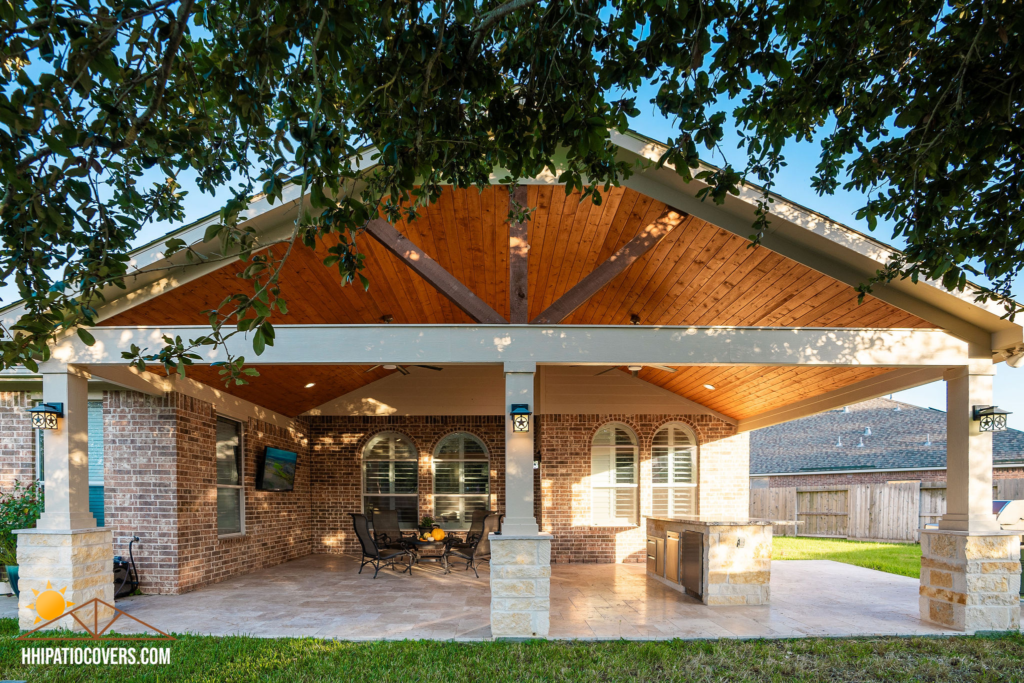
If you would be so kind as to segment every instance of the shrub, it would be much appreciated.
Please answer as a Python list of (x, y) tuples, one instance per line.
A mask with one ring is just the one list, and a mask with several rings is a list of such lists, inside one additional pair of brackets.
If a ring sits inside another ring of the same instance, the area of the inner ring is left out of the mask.
[(7, 492), (0, 491), (0, 565), (17, 565), (15, 530), (35, 527), (43, 509), (43, 488), (37, 480), (25, 485), (20, 481), (16, 481), (13, 487)]

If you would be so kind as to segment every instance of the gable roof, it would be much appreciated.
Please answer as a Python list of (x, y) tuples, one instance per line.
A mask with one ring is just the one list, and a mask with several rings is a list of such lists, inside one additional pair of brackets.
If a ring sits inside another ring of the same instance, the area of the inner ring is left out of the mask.
[[(879, 398), (750, 432), (750, 475), (789, 474), (828, 471), (863, 470), (901, 470), (925, 468), (944, 468), (946, 464), (946, 412), (884, 398)], [(993, 461), (995, 465), (1024, 463), (1024, 431), (1009, 429), (993, 434)]]
[[(538, 208), (530, 222), (529, 314), (531, 320), (669, 209), (681, 216), (668, 236), (630, 265), (564, 320), (563, 324), (628, 325), (635, 314), (643, 325), (895, 328), (901, 327), (940, 328), (983, 349), (1004, 350), (1024, 340), (1022, 326), (1002, 319), (995, 305), (973, 303), (971, 292), (948, 292), (930, 283), (894, 282), (859, 304), (854, 286), (872, 275), (894, 249), (774, 194), (772, 225), (760, 246), (752, 249), (748, 240), (759, 189), (750, 185), (721, 205), (695, 199), (703, 183), (684, 181), (674, 169), (641, 162), (658, 160), (665, 148), (638, 134), (611, 134), (624, 159), (639, 163), (635, 174), (605, 195), (601, 204), (573, 201), (551, 172), (527, 182), (529, 204)], [(376, 324), (383, 320), (415, 324), (468, 324), (469, 318), (401, 260), (367, 235), (359, 238), (372, 290), (340, 286), (338, 274), (321, 265), (332, 236), (313, 251), (297, 245), (285, 269), (282, 285), (291, 312), (274, 324)], [(644, 367), (639, 378), (743, 422), (841, 390), (858, 394), (842, 402), (917, 386), (925, 380), (897, 369), (880, 367), (681, 367), (674, 373)], [(419, 220), (394, 227), (499, 314), (509, 316), (509, 236), (505, 221), (509, 189), (497, 183), (505, 174), (496, 168), (490, 188), (447, 189)], [(127, 278), (127, 291), (113, 290), (109, 301), (98, 308), (100, 325), (207, 325), (202, 310), (214, 307), (237, 286), (238, 261), (218, 257), (218, 244), (202, 242), (206, 227), (218, 218), (211, 216), (169, 234), (216, 258), (197, 266), (184, 266), (184, 253), (165, 260), (163, 239), (132, 251), (132, 263), (142, 272)], [(247, 387), (226, 387), (227, 394), (267, 396), (285, 381), (297, 385), (280, 394), (281, 413), (298, 415), (314, 398), (305, 385), (316, 381), (318, 391), (346, 394), (376, 378), (370, 373), (335, 370), (329, 377), (281, 368), (267, 368), (266, 378)], [(264, 196), (255, 198), (246, 215), (247, 222), (267, 249), (291, 233), (301, 200), (297, 186), (286, 186), (282, 202), (271, 205)], [(0, 322), (10, 325), (18, 314), (18, 305), (0, 311)], [(372, 169), (373, 150), (365, 150), (361, 168)], [(221, 385), (198, 371), (199, 381)]]

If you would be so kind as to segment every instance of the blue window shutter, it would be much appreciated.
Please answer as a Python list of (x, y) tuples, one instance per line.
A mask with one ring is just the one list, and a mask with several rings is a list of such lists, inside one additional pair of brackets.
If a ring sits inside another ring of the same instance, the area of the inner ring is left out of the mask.
[(89, 485), (89, 507), (90, 511), (96, 519), (96, 523), (98, 527), (104, 526), (104, 486), (100, 485), (99, 486)]

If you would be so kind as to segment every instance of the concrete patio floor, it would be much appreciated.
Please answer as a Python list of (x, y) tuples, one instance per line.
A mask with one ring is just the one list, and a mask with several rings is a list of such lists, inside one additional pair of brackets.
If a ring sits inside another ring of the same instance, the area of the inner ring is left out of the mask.
[[(915, 635), (958, 634), (928, 625), (918, 618), (918, 580), (829, 561), (773, 561), (770, 606), (708, 607), (647, 577), (642, 565), (553, 565), (551, 588), (551, 638), (578, 639), (775, 638), (818, 636)], [(412, 576), (383, 570), (375, 581), (370, 568), (358, 574), (358, 564), (352, 557), (313, 555), (178, 596), (138, 596), (117, 601), (118, 608), (167, 632), (221, 635), (246, 634), (262, 637), (308, 636), (343, 639), (439, 639), (478, 640), (490, 638), (488, 572), (484, 567), (479, 579), (457, 567), (447, 576), (437, 566), (416, 567)], [(0, 616), (16, 616), (17, 608), (13, 598), (0, 598)], [(117, 630), (128, 633), (130, 622), (118, 623)]]

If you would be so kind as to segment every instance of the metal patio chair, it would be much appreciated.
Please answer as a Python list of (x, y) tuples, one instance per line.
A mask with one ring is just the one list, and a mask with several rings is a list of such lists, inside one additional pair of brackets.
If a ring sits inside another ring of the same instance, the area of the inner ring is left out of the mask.
[(404, 548), (386, 548), (382, 550), (376, 542), (369, 528), (369, 523), (366, 516), (362, 514), (352, 513), (353, 522), (356, 535), (360, 542), (362, 550), (361, 565), (359, 571), (360, 575), (365, 566), (369, 564), (375, 567), (374, 579), (376, 578), (380, 568), (389, 566), (394, 570), (397, 559), (404, 556), (409, 558), (408, 567), (401, 572), (403, 573), (408, 570), (411, 575), (412, 557), (410, 552)]
[(453, 545), (448, 552), (448, 556), (466, 560), (467, 564), (466, 571), (472, 568), (477, 578), (480, 578), (477, 569), (482, 562), (489, 563), (491, 555), (489, 533), (500, 533), (501, 526), (504, 516), (496, 513), (491, 513), (484, 516), (481, 533), (475, 537), (474, 542), (458, 545)]
[(389, 549), (408, 549), (404, 541), (415, 539), (415, 533), (401, 531), (399, 524), (398, 510), (375, 510), (372, 517), (373, 535), (378, 547)]
[(493, 512), (489, 510), (479, 509), (473, 511), (471, 525), (464, 539), (456, 539), (451, 543), (451, 547), (465, 550), (473, 546), (479, 539), (483, 531), (484, 519)]

